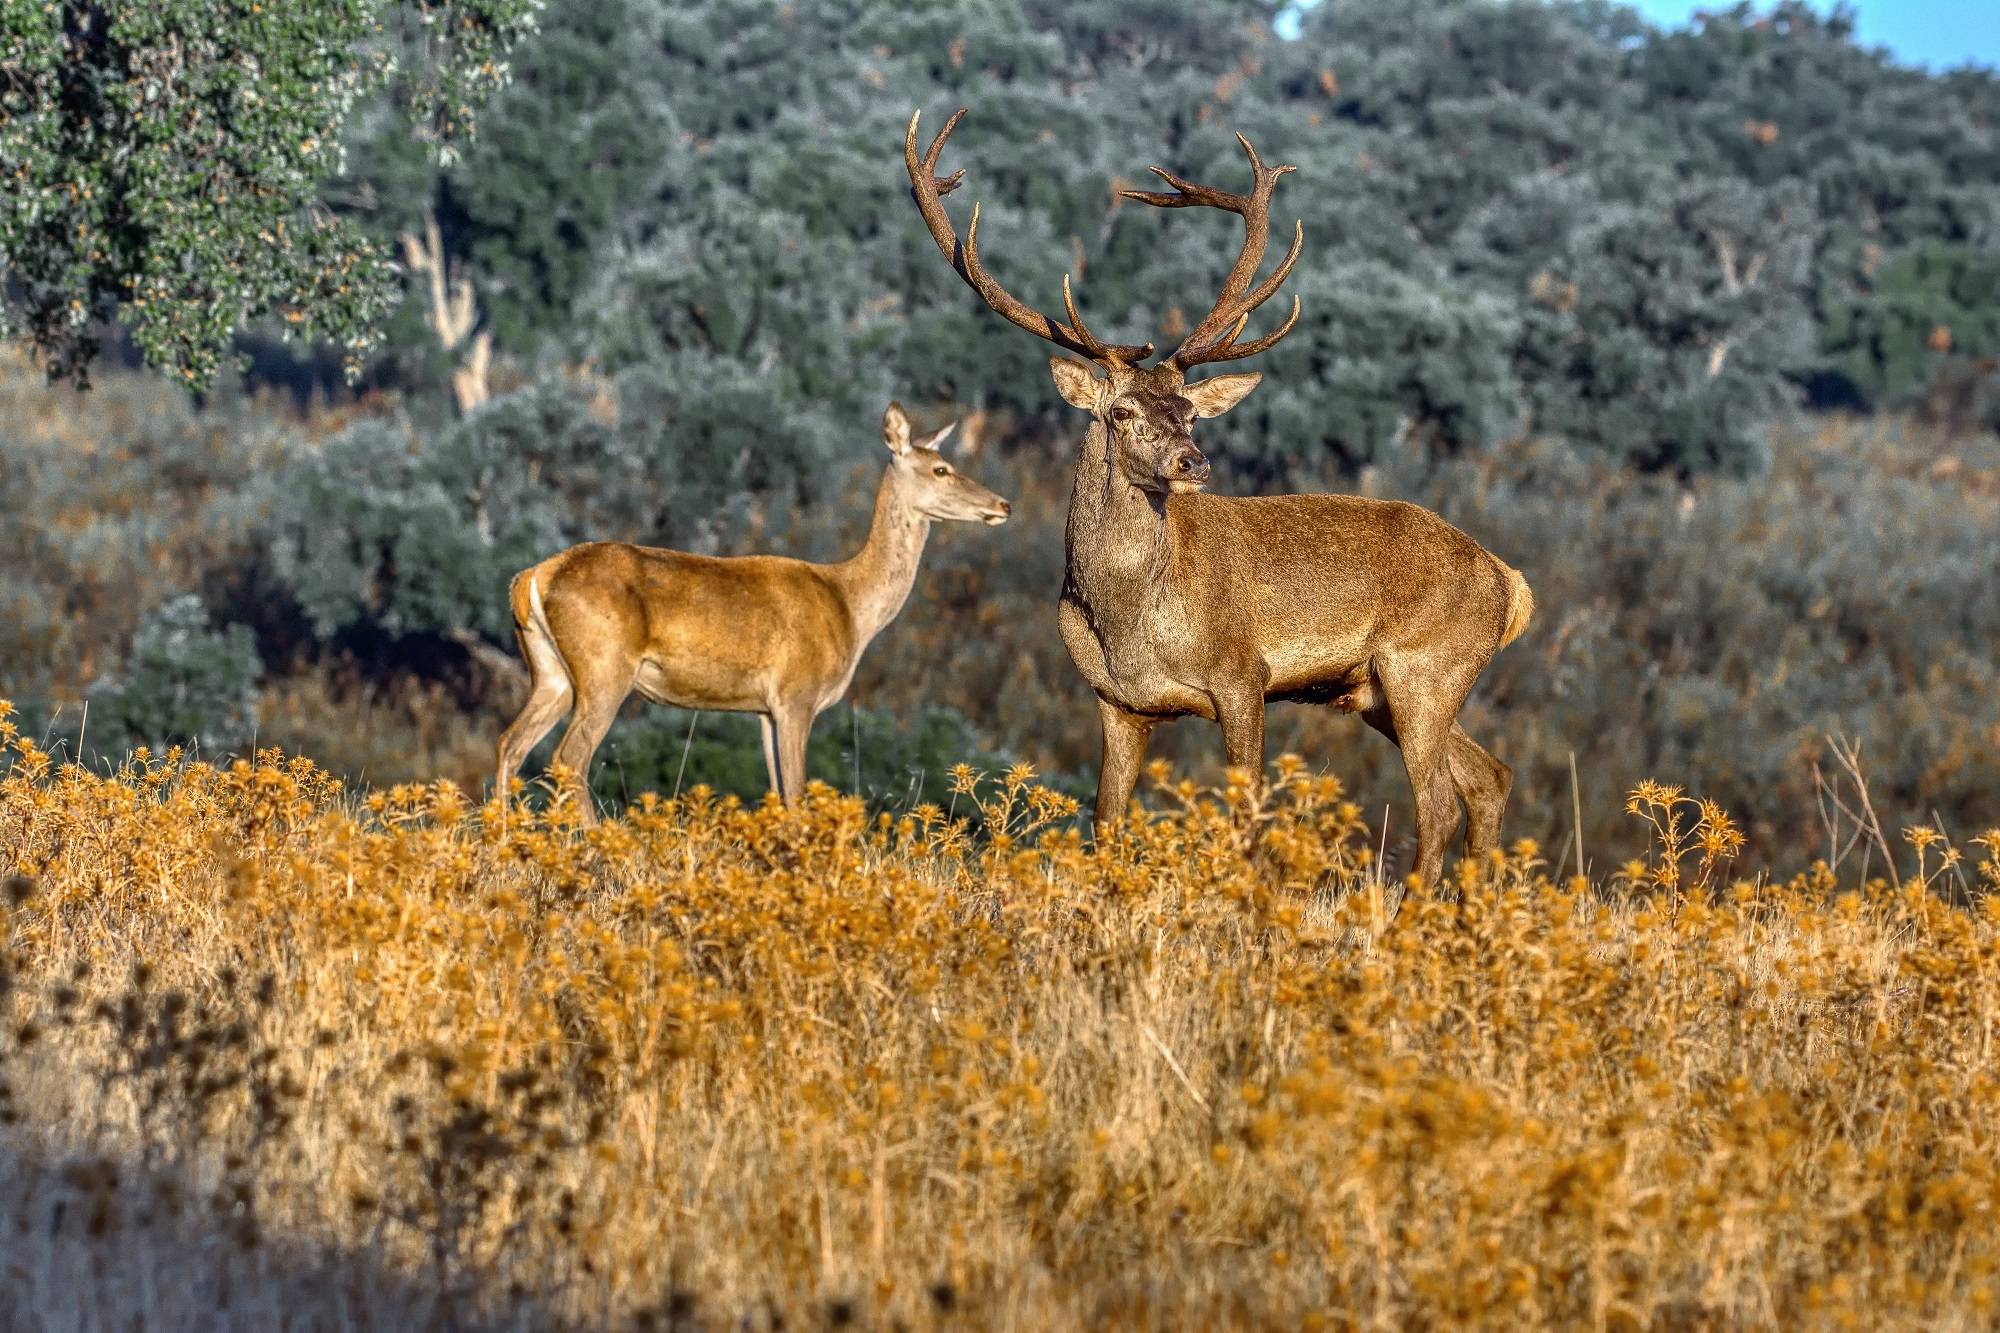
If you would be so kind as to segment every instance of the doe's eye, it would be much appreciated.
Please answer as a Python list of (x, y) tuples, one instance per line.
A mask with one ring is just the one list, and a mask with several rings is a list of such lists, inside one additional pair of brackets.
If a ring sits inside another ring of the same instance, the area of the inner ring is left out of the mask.
[(949, 475), (951, 470), (948, 466), (940, 464), (934, 467), (932, 470), (935, 476), (943, 477)]

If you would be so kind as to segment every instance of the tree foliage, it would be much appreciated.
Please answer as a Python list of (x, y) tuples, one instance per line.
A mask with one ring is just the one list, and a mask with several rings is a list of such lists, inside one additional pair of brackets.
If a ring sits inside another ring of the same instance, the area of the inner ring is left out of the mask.
[[(758, 492), (771, 492), (778, 451), (748, 434), (726, 453), (701, 451), (732, 436), (716, 430), (685, 429), (672, 404), (677, 383), (639, 365), (613, 380), (553, 380), (502, 398), (472, 417), (429, 435), (407, 420), (364, 420), (267, 478), (274, 572), (322, 636), (367, 625), (395, 634), (448, 634), (469, 629), (504, 642), (512, 631), (504, 591), (513, 573), (580, 539), (671, 541), (685, 549), (712, 550)], [(746, 389), (742, 423), (754, 403)]]
[(780, 412), (855, 420), (897, 392), (989, 409), (1026, 423), (1050, 419), (1043, 348), (985, 312), (942, 264), (908, 206), (898, 150), (909, 111), (972, 107), (951, 151), (982, 211), (988, 266), (1030, 304), (1055, 307), (1065, 271), (1100, 334), (1166, 340), (1205, 309), (1241, 238), (1231, 219), (1140, 209), (1113, 195), (1152, 162), (1231, 188), (1244, 178), (1233, 130), (1301, 169), (1279, 187), (1273, 218), (1305, 220), (1301, 326), (1263, 362), (1269, 382), (1212, 432), (1230, 478), (1255, 486), (1299, 465), (1370, 463), (1415, 440), (1446, 451), (1477, 449), (1525, 431), (1559, 436), (1652, 469), (1756, 469), (1769, 420), (1803, 401), (1885, 406), (1911, 403), (1952, 367), (2000, 351), (1980, 302), (2000, 211), (2000, 80), (1973, 70), (1931, 76), (1857, 44), (1846, 12), (1740, 5), (1666, 32), (1615, 3), (1349, 0), (1308, 10), (1295, 41), (1275, 35), (1276, 5), (1232, 0), (885, 6), (858, 0), (808, 0), (774, 9), (745, 0), (588, 0), (557, 14), (492, 112), (467, 169), (415, 194), (375, 189), (382, 224), (434, 197), (453, 246), (481, 276), (506, 353), (622, 366), (696, 359), (679, 396), (688, 421), (724, 424), (735, 385), (750, 379)]
[(110, 6), (75, 0), (10, 3), (0, 12), (0, 251), (7, 286), (0, 302), (0, 336), (21, 335), (45, 357), (51, 376), (82, 379), (97, 349), (99, 322), (120, 316), (146, 361), (199, 389), (209, 385), (245, 321), (275, 317), (284, 333), (337, 344), (355, 366), (374, 344), (376, 324), (396, 298), (394, 275), (382, 245), (317, 204), (322, 186), (345, 167), (343, 128), (360, 99), (379, 92), (393, 98), (442, 159), (470, 129), (475, 105), (506, 78), (505, 53), (534, 23), (541, 0), (344, 0), (307, 4), (174, 0)]

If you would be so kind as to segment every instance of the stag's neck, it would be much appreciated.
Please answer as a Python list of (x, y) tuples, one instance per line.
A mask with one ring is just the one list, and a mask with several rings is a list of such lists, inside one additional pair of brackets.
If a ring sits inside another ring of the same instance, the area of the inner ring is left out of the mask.
[(1156, 600), (1167, 576), (1168, 538), (1163, 498), (1136, 487), (1119, 475), (1111, 463), (1107, 433), (1102, 423), (1090, 424), (1077, 464), (1066, 535), (1066, 579), (1071, 591), (1089, 607), (1097, 623), (1132, 623)]
[(911, 505), (894, 466), (886, 469), (877, 493), (870, 530), (860, 551), (850, 559), (829, 567), (830, 575), (845, 596), (858, 634), (857, 652), (874, 638), (900, 611), (912, 589), (931, 523)]

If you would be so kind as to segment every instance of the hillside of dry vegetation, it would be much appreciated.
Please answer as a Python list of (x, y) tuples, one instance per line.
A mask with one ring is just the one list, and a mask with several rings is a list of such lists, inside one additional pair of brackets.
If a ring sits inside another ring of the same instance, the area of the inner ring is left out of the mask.
[(141, 753), (110, 776), (62, 765), (3, 723), (14, 764), (1, 783), (0, 1222), (9, 1236), (0, 1326), (183, 1328), (1411, 1327), (1987, 1326), (2000, 1285), (2000, 1105), (1991, 1049), (2000, 1002), (2000, 829), (1954, 849), (1927, 826), (1903, 834), (1891, 879), (1810, 863), (1788, 880), (1730, 878), (1738, 831), (1720, 809), (1647, 784), (1625, 806), (1651, 852), (1594, 883), (1558, 875), (1531, 841), (1405, 901), (1374, 863), (1379, 839), (1336, 781), (1281, 761), (1269, 800), (1157, 778), (1161, 813), (1087, 845), (1062, 798), (1016, 771), (897, 818), (818, 787), (799, 813), (691, 793), (580, 834), (567, 808), (501, 818), (448, 783), (359, 791), (275, 751), (223, 768)]
[[(1962, 833), (1988, 822), (2000, 776), (2000, 581), (1993, 577), (1991, 533), (2000, 530), (2000, 442), (1888, 416), (1816, 419), (1772, 430), (1770, 470), (1753, 477), (1647, 478), (1549, 441), (1512, 442), (1478, 458), (1436, 459), (1415, 445), (1356, 475), (1297, 476), (1286, 483), (1429, 504), (1526, 573), (1539, 601), (1531, 631), (1496, 658), (1466, 704), (1465, 725), (1518, 773), (1507, 828), (1560, 852), (1572, 836), (1571, 755), (1584, 790), (1623, 791), (1653, 776), (1720, 799), (1746, 828), (1748, 862), (1783, 872), (1805, 846), (1827, 846), (1815, 773), (1829, 773), (1828, 736), (1860, 743), (1881, 805)], [(561, 452), (494, 515), (536, 513), (549, 534), (509, 546), (471, 533), (431, 551), (421, 540), (445, 523), (422, 496), (471, 494), (550, 450), (531, 401), (432, 433), (381, 400), (298, 415), (230, 390), (196, 411), (182, 395), (141, 377), (106, 375), (88, 396), (51, 392), (21, 366), (0, 362), (0, 414), (9, 424), (0, 489), (15, 499), (15, 522), (0, 526), (0, 693), (22, 708), (21, 726), (63, 756), (188, 736), (178, 716), (132, 716), (122, 728), (105, 691), (135, 677), (135, 634), (180, 594), (198, 594), (214, 622), (251, 631), (262, 672), (240, 681), (255, 714), (225, 748), (274, 743), (371, 785), (450, 778), (478, 799), (524, 684), (490, 663), (515, 656), (504, 627), (506, 579), (575, 536), (686, 544), (688, 530), (594, 507), (570, 494), (627, 493), (594, 480), (607, 459)], [(1099, 747), (1091, 700), (1054, 633), (1073, 434), (970, 458), (966, 468), (1016, 501), (1013, 521), (996, 532), (945, 525), (933, 537), (909, 605), (863, 658), (850, 697), (879, 732), (824, 718), (817, 732), (826, 771), (881, 806), (940, 791), (945, 767), (980, 750), (1022, 760), (1087, 792)], [(415, 580), (483, 631), (455, 636), (374, 622), (320, 638), (280, 557), (283, 514), (313, 488), (305, 482), (386, 496), (382, 513), (323, 515), (338, 551), (406, 541), (353, 595), (394, 600)], [(840, 446), (852, 469), (811, 507), (749, 511), (713, 534), (713, 549), (839, 558), (861, 541), (880, 467), (873, 420), (857, 420)], [(1270, 745), (1341, 776), (1378, 829), (1386, 806), (1392, 852), (1413, 825), (1397, 753), (1350, 716), (1283, 704), (1271, 710)], [(674, 788), (690, 718), (633, 704), (601, 751), (600, 788), (613, 799)], [(755, 724), (706, 716), (685, 778), (753, 797), (764, 778)], [(1162, 727), (1153, 752), (1205, 782), (1220, 777), (1219, 736), (1210, 724)], [(1601, 872), (1628, 853), (1633, 839), (1614, 802), (1584, 802), (1584, 841)], [(903, 746), (887, 733), (941, 707), (956, 711), (952, 745)], [(336, 443), (356, 415), (389, 441), (374, 464)], [(443, 480), (376, 475), (397, 459), (444, 469)], [(154, 694), (201, 694), (169, 669)], [(485, 460), (473, 476), (449, 472), (461, 455)], [(1219, 457), (1219, 490), (1237, 474)]]

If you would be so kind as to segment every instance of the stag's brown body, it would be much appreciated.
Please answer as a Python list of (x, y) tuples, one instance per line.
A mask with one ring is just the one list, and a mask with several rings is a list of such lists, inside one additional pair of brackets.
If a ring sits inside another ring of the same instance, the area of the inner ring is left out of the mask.
[[(1154, 514), (1115, 529), (1096, 527), (1071, 572), (1061, 604), (1060, 625), (1072, 659), (1097, 694), (1130, 712), (1157, 717), (1193, 715), (1220, 721), (1218, 699), (1255, 681), (1264, 700), (1329, 704), (1363, 714), (1386, 702), (1381, 666), (1436, 648), (1474, 675), (1519, 629), (1514, 573), (1438, 516), (1414, 505), (1335, 495), (1298, 495), (1231, 499), (1196, 493), (1169, 497)], [(1404, 562), (1391, 571), (1368, 557), (1386, 546), (1401, 551)]]
[(653, 702), (709, 711), (752, 712), (761, 717), (769, 783), (788, 805), (803, 791), (806, 742), (814, 717), (844, 696), (865, 647), (899, 612), (911, 589), (933, 519), (1005, 521), (1009, 502), (957, 472), (936, 449), (951, 427), (913, 445), (903, 411), (893, 404), (884, 418), (884, 437), (894, 455), (880, 483), (868, 537), (852, 560), (825, 565), (777, 556), (713, 557), (622, 543), (590, 542), (562, 551), (515, 576), (509, 591), (517, 638), (533, 678), (530, 698), (499, 742), (496, 792), (504, 804), (518, 765), (567, 711), (573, 716), (554, 757), (567, 773), (585, 820), (595, 818), (585, 782), (589, 763), (626, 697), (634, 691)]
[(963, 177), (934, 175), (939, 154), (963, 111), (951, 118), (920, 160), (914, 115), (904, 145), (913, 193), (939, 251), (996, 312), (1029, 332), (1089, 359), (1052, 358), (1051, 371), (1063, 399), (1093, 416), (1076, 466), (1058, 624), (1073, 661), (1098, 698), (1105, 744), (1095, 813), (1101, 833), (1126, 812), (1151, 731), (1163, 719), (1193, 715), (1219, 722), (1230, 765), (1261, 773), (1267, 700), (1326, 703), (1358, 714), (1400, 746), (1417, 804), (1419, 876), (1434, 882), (1462, 801), (1469, 854), (1495, 846), (1512, 773), (1456, 724), (1464, 698), (1494, 653), (1526, 627), (1534, 603), (1522, 576), (1436, 515), (1413, 505), (1334, 495), (1223, 498), (1200, 493), (1211, 469), (1192, 439), (1193, 420), (1228, 411), (1260, 381), (1256, 374), (1228, 374), (1189, 384), (1187, 368), (1254, 355), (1286, 336), (1298, 318), (1298, 299), (1283, 326), (1249, 343), (1238, 343), (1251, 312), (1280, 288), (1301, 251), (1302, 227), (1274, 272), (1252, 287), (1264, 253), (1270, 192), (1289, 166), (1267, 168), (1240, 135), (1256, 183), (1250, 196), (1227, 194), (1154, 169), (1174, 192), (1119, 191), (1154, 207), (1216, 207), (1244, 218), (1245, 242), (1215, 306), (1164, 363), (1142, 367), (1153, 346), (1104, 344), (1085, 327), (1064, 280), (1065, 325), (1010, 296), (979, 264), (977, 207), (961, 243), (940, 201)]
[(1228, 498), (1197, 492), (1161, 494), (1125, 481), (1111, 465), (1106, 429), (1094, 421), (1086, 435), (1072, 496), (1067, 567), (1058, 620), (1071, 659), (1097, 695), (1105, 739), (1097, 812), (1100, 823), (1116, 819), (1129, 801), (1151, 730), (1166, 718), (1193, 715), (1220, 722), (1230, 764), (1252, 770), (1262, 766), (1264, 705), (1271, 700), (1324, 704), (1361, 715), (1414, 759), (1413, 784), (1421, 772), (1419, 873), (1436, 874), (1422, 854), (1440, 845), (1460, 799), (1468, 810), (1468, 850), (1481, 852), (1494, 845), (1512, 774), (1456, 725), (1457, 708), (1494, 653), (1524, 629), (1533, 601), (1520, 575), (1435, 514), (1408, 503), (1335, 495)]

